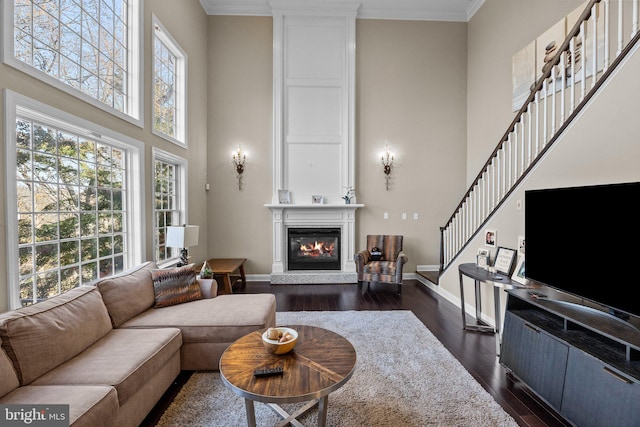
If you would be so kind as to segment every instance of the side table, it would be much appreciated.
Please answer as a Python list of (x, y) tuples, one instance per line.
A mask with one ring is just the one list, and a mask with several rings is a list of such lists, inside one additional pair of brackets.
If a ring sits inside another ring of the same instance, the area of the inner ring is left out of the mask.
[[(525, 286), (515, 281), (511, 280), (508, 276), (498, 273), (492, 273), (478, 266), (474, 263), (459, 264), (460, 297), (463, 329), (482, 332), (494, 333), (496, 337), (496, 354), (500, 355), (501, 335), (501, 314), (500, 291), (502, 289), (524, 288)], [(485, 283), (493, 286), (494, 294), (495, 325), (494, 327), (481, 323), (481, 302), (480, 283)], [(476, 324), (467, 324), (466, 319), (463, 279), (464, 275), (474, 280), (476, 320)]]
[(223, 284), (222, 288), (226, 291), (224, 293), (233, 294), (231, 279), (231, 275), (237, 271), (238, 272), (243, 286), (246, 286), (246, 281), (244, 267), (243, 265), (247, 258), (212, 258), (207, 261), (214, 275), (219, 275), (223, 276)]

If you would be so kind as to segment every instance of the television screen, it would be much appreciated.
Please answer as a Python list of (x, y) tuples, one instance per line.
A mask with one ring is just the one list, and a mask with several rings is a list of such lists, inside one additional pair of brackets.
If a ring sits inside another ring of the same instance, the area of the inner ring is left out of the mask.
[(525, 191), (525, 274), (527, 278), (600, 304), (607, 310), (616, 313), (620, 311), (640, 317), (640, 300), (634, 296), (637, 291), (636, 286), (640, 279), (630, 268), (640, 262), (640, 213), (635, 206), (640, 199), (640, 182), (605, 185), (535, 190)]

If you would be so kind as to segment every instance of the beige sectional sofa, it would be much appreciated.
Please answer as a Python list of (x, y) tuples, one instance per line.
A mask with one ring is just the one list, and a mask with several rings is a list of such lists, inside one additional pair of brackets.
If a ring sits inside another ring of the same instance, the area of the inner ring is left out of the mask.
[(236, 339), (254, 330), (275, 326), (276, 302), (273, 294), (248, 294), (222, 295), (209, 299), (199, 299), (155, 309), (157, 293), (151, 276), (157, 265), (147, 262), (116, 277), (103, 279), (94, 286), (81, 286), (34, 305), (0, 314), (0, 404), (70, 404), (70, 425), (77, 426), (137, 426), (154, 406), (181, 370), (217, 370), (221, 353)]

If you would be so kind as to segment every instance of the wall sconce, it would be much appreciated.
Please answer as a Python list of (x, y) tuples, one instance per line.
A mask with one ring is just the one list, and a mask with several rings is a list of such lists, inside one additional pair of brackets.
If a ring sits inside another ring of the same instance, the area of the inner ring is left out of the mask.
[(183, 226), (169, 226), (166, 230), (166, 241), (165, 245), (168, 247), (172, 247), (181, 248), (181, 253), (180, 260), (177, 264), (177, 267), (185, 266), (189, 264), (188, 248), (194, 246), (198, 246), (199, 226), (189, 225), (185, 225)]
[(390, 176), (392, 169), (394, 158), (394, 156), (387, 144), (384, 151), (381, 156), (381, 162), (383, 166), (383, 171), (385, 175), (386, 186), (386, 190), (389, 191), (389, 184)]
[(246, 152), (239, 146), (237, 150), (232, 153), (232, 162), (236, 170), (238, 182), (238, 189), (242, 191), (243, 179), (243, 174), (245, 166), (246, 160)]

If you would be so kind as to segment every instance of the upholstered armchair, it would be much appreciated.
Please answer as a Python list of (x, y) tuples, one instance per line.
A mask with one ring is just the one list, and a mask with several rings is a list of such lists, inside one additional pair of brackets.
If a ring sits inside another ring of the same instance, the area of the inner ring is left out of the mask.
[[(384, 283), (397, 284), (398, 293), (401, 292), (403, 265), (408, 261), (408, 257), (403, 253), (403, 235), (367, 235), (367, 240), (366, 249), (355, 254), (355, 258), (358, 283), (367, 282), (380, 282)], [(380, 251), (371, 251), (376, 248)]]

